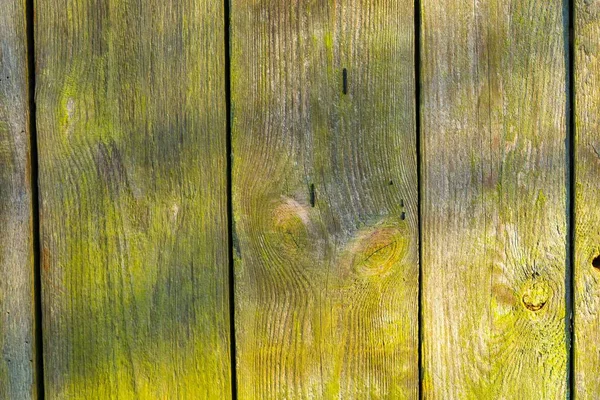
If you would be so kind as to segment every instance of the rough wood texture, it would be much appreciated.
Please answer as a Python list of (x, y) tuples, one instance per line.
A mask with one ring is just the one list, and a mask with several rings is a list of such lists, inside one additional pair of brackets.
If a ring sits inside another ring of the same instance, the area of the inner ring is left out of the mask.
[[(397, 0), (374, 2), (369, 0), (331, 1), (307, 1), (233, 0), (232, 9), (233, 193), (235, 236), (237, 367), (240, 399), (327, 398), (415, 398), (418, 393), (418, 235), (414, 89), (413, 1)], [(347, 94), (343, 93), (343, 68), (347, 68)]]
[(226, 124), (224, 84), (223, 2), (206, 0), (74, 0), (36, 0), (36, 42), (38, 119), (40, 170), (44, 352), (47, 398), (98, 399), (228, 398), (231, 394), (230, 380), (226, 182)]
[(550, 399), (566, 398), (567, 357), (565, 313), (567, 178), (566, 131), (566, 57), (567, 13), (561, 0), (467, 2), (455, 0), (422, 0), (422, 113), (423, 339), (424, 398), (489, 399), (495, 398)]
[(575, 381), (574, 394), (576, 399), (596, 399), (600, 390), (600, 380), (597, 375), (600, 368), (600, 345), (599, 341), (600, 327), (600, 257), (600, 212), (598, 198), (600, 186), (600, 64), (598, 58), (600, 54), (600, 2), (585, 0), (576, 0), (575, 5), (575, 104), (576, 140), (575, 149), (575, 230), (574, 301), (575, 305), (574, 328), (575, 337), (574, 350), (574, 363)]
[(35, 397), (34, 346), (33, 248), (32, 225), (32, 206), (30, 172), (30, 159), (27, 52), (25, 0), (0, 0), (0, 7), (0, 352), (0, 399), (25, 399)]

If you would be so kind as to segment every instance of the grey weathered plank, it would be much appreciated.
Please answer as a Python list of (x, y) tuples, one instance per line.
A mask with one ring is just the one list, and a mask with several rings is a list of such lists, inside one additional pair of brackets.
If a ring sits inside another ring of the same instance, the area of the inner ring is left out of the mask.
[(34, 335), (34, 302), (33, 279), (34, 266), (33, 247), (30, 146), (29, 101), (26, 24), (26, 2), (22, 0), (1, 0), (0, 5), (0, 352), (0, 399), (19, 399), (36, 398), (36, 389)]
[(576, 399), (596, 399), (600, 390), (600, 381), (597, 376), (600, 366), (600, 346), (598, 339), (600, 332), (600, 256), (600, 214), (598, 198), (600, 186), (600, 114), (599, 110), (600, 88), (600, 46), (598, 40), (600, 33), (600, 5), (597, 1), (577, 0), (575, 4), (575, 49), (575, 120), (576, 124), (575, 159), (575, 252), (574, 275), (574, 333), (575, 337), (574, 350), (574, 394)]
[(38, 119), (40, 175), (44, 358), (47, 398), (90, 399), (227, 398), (231, 396), (229, 341), (226, 154), (225, 61), (223, 1), (202, 0), (40, 0), (35, 2)]
[[(379, 1), (353, 0), (342, 2), (301, 1), (233, 0), (232, 9), (233, 198), (235, 224), (236, 314), (237, 368), (240, 399), (323, 398), (415, 398), (418, 394), (418, 237), (415, 113), (413, 1), (402, 0)], [(347, 94), (343, 94), (343, 68), (347, 69)]]
[(424, 398), (512, 398), (551, 399), (566, 398), (567, 358), (565, 311), (567, 183), (566, 120), (567, 86), (566, 63), (567, 13), (561, 0), (467, 2), (455, 0), (422, 0), (422, 144), (423, 334)]

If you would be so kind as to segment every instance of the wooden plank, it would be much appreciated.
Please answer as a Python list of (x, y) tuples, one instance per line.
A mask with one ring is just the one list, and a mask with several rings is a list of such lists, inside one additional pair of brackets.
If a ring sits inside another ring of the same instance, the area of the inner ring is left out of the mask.
[(30, 148), (29, 100), (26, 24), (26, 4), (24, 0), (2, 0), (0, 4), (0, 352), (0, 399), (26, 399), (35, 397), (34, 305), (33, 276), (34, 269), (33, 246)]
[(240, 399), (325, 398), (416, 398), (418, 394), (418, 237), (415, 113), (413, 2), (404, 0), (376, 1), (364, 0), (334, 1), (232, 1), (233, 200), (235, 225), (236, 315), (237, 370)]
[(98, 399), (230, 398), (226, 151), (226, 130), (223, 2), (204, 0), (127, 0), (45, 0), (36, 2), (36, 43), (41, 212), (44, 355), (47, 398)]
[(424, 397), (429, 398), (566, 398), (567, 356), (565, 311), (567, 183), (566, 133), (567, 129), (566, 27), (568, 15), (561, 0), (465, 2), (456, 0), (422, 0), (422, 127), (423, 327)]
[(600, 46), (598, 42), (600, 31), (600, 4), (594, 1), (584, 0), (574, 2), (575, 8), (574, 20), (575, 26), (574, 34), (575, 114), (575, 215), (574, 310), (574, 395), (578, 399), (596, 399), (600, 390), (600, 382), (598, 378), (598, 371), (600, 367), (600, 346), (597, 339), (600, 329), (600, 234), (598, 227), (600, 216), (598, 208), (598, 196), (600, 165), (600, 135), (598, 131), (600, 124), (600, 115), (598, 111), (600, 88)]

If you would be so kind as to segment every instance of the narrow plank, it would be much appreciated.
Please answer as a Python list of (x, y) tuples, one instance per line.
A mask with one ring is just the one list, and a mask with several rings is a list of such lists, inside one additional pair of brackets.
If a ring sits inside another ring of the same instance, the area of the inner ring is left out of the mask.
[(578, 0), (574, 2), (575, 8), (574, 20), (575, 26), (574, 48), (575, 100), (575, 144), (574, 148), (575, 162), (575, 239), (574, 284), (574, 394), (577, 399), (596, 399), (600, 390), (600, 382), (598, 378), (598, 371), (600, 367), (600, 345), (597, 340), (600, 329), (600, 252), (600, 232), (597, 227), (600, 222), (600, 214), (597, 197), (600, 186), (599, 178), (600, 168), (600, 115), (598, 111), (600, 88), (600, 46), (598, 42), (600, 31), (600, 5), (597, 1)]
[(26, 2), (22, 0), (2, 0), (0, 4), (0, 352), (0, 399), (21, 399), (36, 398), (34, 361), (35, 355), (34, 342), (34, 305), (33, 276), (34, 272), (30, 149), (29, 100), (26, 24)]
[(423, 0), (422, 107), (423, 217), (423, 357), (425, 398), (496, 398), (551, 399), (566, 398), (567, 360), (565, 309), (567, 177), (566, 132), (566, 33), (567, 15), (560, 0), (465, 2), (454, 0)]
[(204, 0), (126, 0), (36, 0), (36, 39), (38, 122), (39, 129), (44, 355), (47, 398), (102, 399), (227, 398), (231, 396), (229, 347), (226, 150), (226, 123), (224, 85), (224, 29), (223, 2)]
[(566, 37), (567, 15), (560, 0), (465, 2), (454, 0), (422, 0), (422, 132), (423, 322), (424, 398), (566, 398), (567, 360), (565, 309), (567, 177), (566, 132)]
[[(413, 2), (404, 0), (295, 1), (232, 1), (233, 200), (235, 227), (235, 285), (237, 363), (239, 399), (328, 398), (416, 398), (418, 394), (418, 241), (414, 63)], [(344, 90), (344, 68), (347, 86)]]

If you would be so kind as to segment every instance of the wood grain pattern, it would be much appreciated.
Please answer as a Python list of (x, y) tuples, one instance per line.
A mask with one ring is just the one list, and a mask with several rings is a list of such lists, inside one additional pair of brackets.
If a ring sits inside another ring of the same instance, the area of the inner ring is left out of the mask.
[(600, 214), (598, 199), (600, 164), (600, 115), (599, 111), (600, 101), (600, 44), (598, 40), (600, 32), (600, 5), (597, 1), (577, 0), (575, 4), (575, 48), (575, 119), (576, 127), (575, 148), (575, 252), (574, 275), (574, 332), (575, 336), (574, 351), (574, 394), (576, 399), (596, 399), (600, 390), (600, 381), (597, 376), (600, 366), (600, 345), (598, 341), (600, 330), (600, 259), (596, 259), (600, 254)]
[[(413, 2), (404, 0), (295, 1), (233, 0), (232, 9), (233, 200), (235, 225), (236, 327), (239, 399), (328, 398), (417, 398), (418, 390), (418, 235), (414, 74)], [(347, 95), (343, 87), (343, 69), (347, 69)]]
[(566, 121), (567, 86), (566, 63), (567, 14), (563, 1), (555, 0), (465, 2), (454, 0), (422, 0), (422, 126), (423, 326), (424, 398), (490, 399), (502, 398), (553, 399), (566, 398), (567, 358), (565, 309), (567, 184)]
[(46, 397), (52, 399), (159, 399), (174, 398), (223, 399), (231, 396), (230, 381), (227, 228), (226, 197), (226, 136), (223, 2), (207, 0), (36, 0), (36, 55), (40, 178), (44, 349)]
[(0, 353), (0, 399), (22, 399), (35, 398), (35, 374), (33, 273), (34, 269), (32, 225), (32, 211), (30, 150), (29, 101), (26, 24), (26, 4), (24, 0), (1, 0), (0, 5)]

